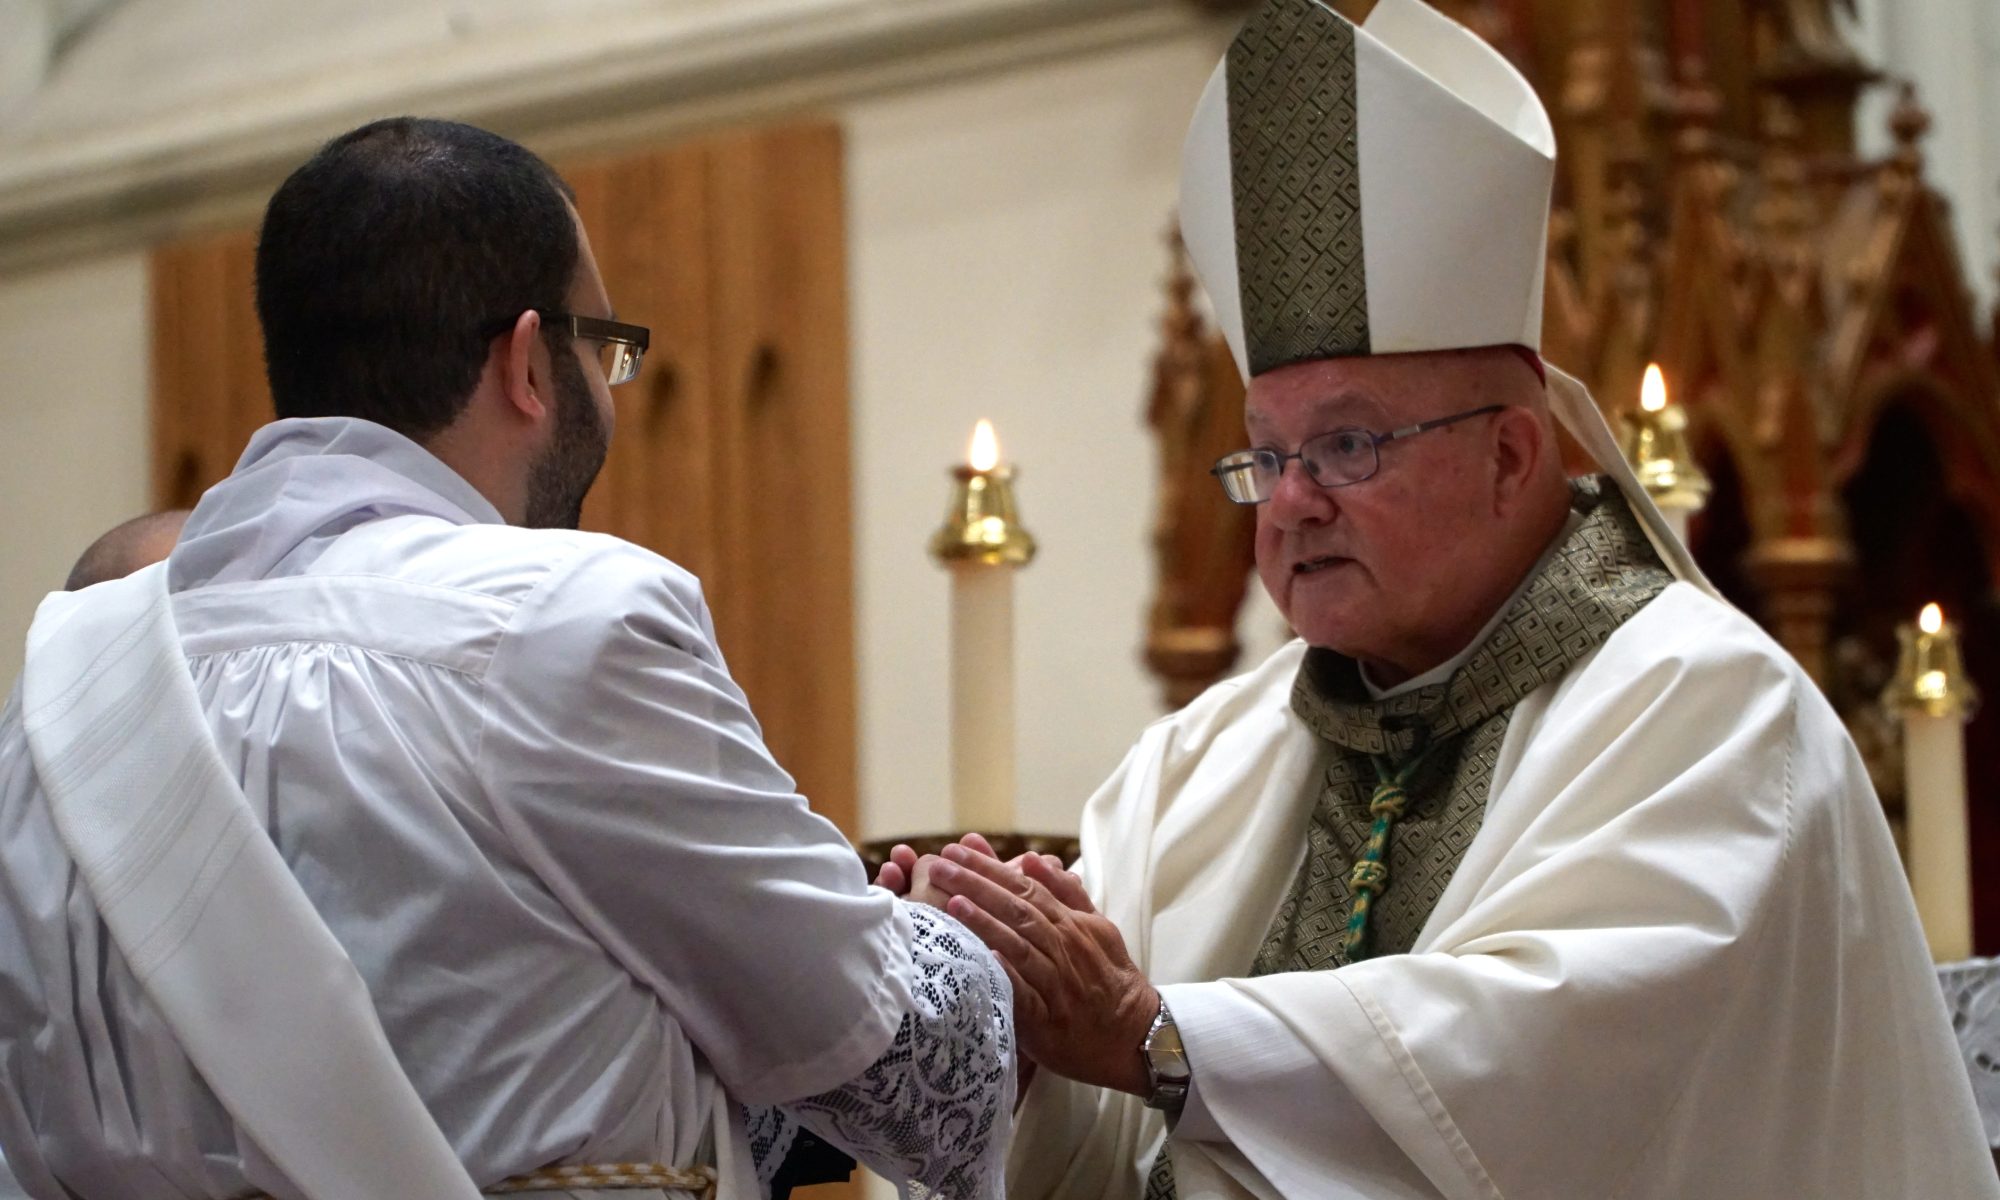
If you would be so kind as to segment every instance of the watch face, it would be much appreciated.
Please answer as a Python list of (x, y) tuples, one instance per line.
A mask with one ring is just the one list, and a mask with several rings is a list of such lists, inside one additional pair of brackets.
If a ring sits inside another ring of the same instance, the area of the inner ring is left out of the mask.
[(1182, 1042), (1176, 1026), (1169, 1021), (1159, 1025), (1147, 1039), (1145, 1050), (1151, 1069), (1159, 1080), (1165, 1082), (1183, 1082), (1190, 1074)]

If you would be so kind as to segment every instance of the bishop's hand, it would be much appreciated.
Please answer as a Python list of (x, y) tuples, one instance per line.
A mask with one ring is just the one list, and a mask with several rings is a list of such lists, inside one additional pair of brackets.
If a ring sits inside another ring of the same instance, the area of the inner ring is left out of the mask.
[(1014, 984), (1017, 1033), (1023, 1053), (1052, 1071), (1086, 1083), (1146, 1096), (1150, 1087), (1140, 1047), (1159, 1009), (1160, 997), (1129, 957), (1117, 926), (1094, 911), (1079, 879), (1040, 856), (1026, 856), (1018, 869), (953, 845), (927, 870), (928, 883), (951, 896), (946, 910), (978, 935), (1000, 958)]

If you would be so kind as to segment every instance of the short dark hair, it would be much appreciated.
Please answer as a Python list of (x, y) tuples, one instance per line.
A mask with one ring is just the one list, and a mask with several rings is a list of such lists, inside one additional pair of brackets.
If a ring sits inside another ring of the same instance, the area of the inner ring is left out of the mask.
[(487, 131), (448, 121), (402, 117), (375, 121), (331, 141), (280, 186), (266, 210), (256, 254), (257, 309), (264, 336), (266, 367), (277, 417), (351, 416), (365, 418), (420, 440), (448, 426), (462, 410), (478, 380), (496, 329), (526, 309), (562, 310), (580, 257), (575, 227), (567, 203), (575, 194), (545, 162), (522, 146)]

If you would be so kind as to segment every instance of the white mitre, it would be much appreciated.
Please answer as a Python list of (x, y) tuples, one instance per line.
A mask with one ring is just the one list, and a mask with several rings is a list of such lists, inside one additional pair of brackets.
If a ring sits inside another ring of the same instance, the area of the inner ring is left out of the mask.
[(1554, 146), (1551, 124), (1535, 92), (1509, 62), (1479, 38), (1418, 0), (1381, 0), (1363, 25), (1355, 25), (1317, 0), (1270, 0), (1249, 18), (1199, 101), (1186, 144), (1181, 199), (1183, 238), (1245, 378), (1297, 361), (1514, 344), (1539, 350)]

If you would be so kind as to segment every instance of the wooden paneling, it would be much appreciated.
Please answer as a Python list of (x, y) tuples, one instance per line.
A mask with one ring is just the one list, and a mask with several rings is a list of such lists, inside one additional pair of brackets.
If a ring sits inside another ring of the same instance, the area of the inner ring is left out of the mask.
[[(721, 439), (717, 587), (728, 602), (715, 604), (720, 640), (780, 762), (795, 773), (814, 805), (853, 837), (857, 829), (851, 486), (842, 148), (839, 130), (830, 123), (717, 142), (709, 164), (711, 196), (728, 199), (713, 209), (712, 259), (716, 405)], [(810, 597), (794, 587), (812, 580)]]
[(230, 472), (252, 433), (270, 419), (271, 405), (263, 368), (262, 345), (254, 307), (254, 231), (233, 231), (163, 246), (152, 257), (153, 494), (158, 508), (191, 507), (206, 488)]
[(654, 344), (640, 377), (616, 392), (618, 426), (605, 474), (585, 509), (585, 524), (658, 550), (700, 576), (731, 672), (747, 693), (771, 748), (815, 807), (853, 837), (857, 818), (853, 645), (853, 594), (842, 141), (837, 126), (813, 124), (727, 135), (662, 152), (565, 170), (619, 317), (651, 327)]

